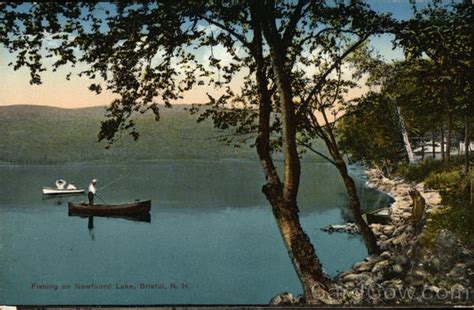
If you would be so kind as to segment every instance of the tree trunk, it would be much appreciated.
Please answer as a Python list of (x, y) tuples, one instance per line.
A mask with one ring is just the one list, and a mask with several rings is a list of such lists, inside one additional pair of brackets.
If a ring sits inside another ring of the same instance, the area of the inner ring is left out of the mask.
[(405, 123), (401, 114), (399, 105), (398, 107), (397, 105), (397, 113), (400, 125), (400, 127), (403, 139), (409, 162), (409, 163), (413, 163), (415, 160), (414, 161), (414, 156), (411, 145), (409, 140), (408, 135), (406, 128)]
[[(331, 155), (334, 159), (333, 163), (339, 171), (345, 185), (350, 201), (350, 206), (354, 220), (362, 235), (369, 254), (376, 254), (380, 253), (380, 249), (377, 244), (375, 236), (366, 222), (363, 218), (360, 203), (355, 184), (352, 178), (348, 173), (347, 166), (340, 153), (337, 143), (337, 141), (332, 131), (331, 127), (326, 127), (328, 135), (322, 133), (320, 137), (323, 139)], [(323, 116), (327, 119), (323, 111)], [(319, 130), (323, 131), (320, 127)]]
[(436, 157), (436, 151), (435, 146), (436, 148), (435, 137), (435, 130), (433, 130), (432, 133), (432, 156), (434, 160)]
[(422, 143), (421, 155), (421, 159), (424, 160), (425, 156), (425, 145), (424, 134), (423, 134), (421, 139)]
[(442, 125), (441, 129), (440, 134), (441, 132), (441, 150), (442, 160), (445, 160), (446, 159), (445, 146), (444, 140), (445, 140), (444, 128)]
[(329, 289), (331, 285), (330, 281), (323, 272), (321, 263), (317, 257), (314, 248), (307, 235), (303, 230), (300, 223), (297, 206), (290, 203), (284, 199), (281, 199), (283, 196), (281, 192), (270, 186), (264, 186), (264, 192), (267, 198), (271, 203), (273, 212), (287, 251), (293, 265), (297, 273), (303, 288), (305, 302), (309, 304), (319, 303), (320, 301), (315, 298), (313, 291), (316, 288), (321, 288), (325, 290)]
[(350, 201), (350, 205), (352, 213), (354, 220), (360, 231), (362, 235), (367, 248), (369, 254), (379, 254), (381, 251), (377, 244), (375, 236), (365, 220), (363, 219), (362, 214), (360, 203), (355, 184), (352, 178), (348, 173), (347, 167), (344, 161), (340, 158), (336, 160), (336, 165), (344, 182)]
[(449, 115), (448, 123), (447, 142), (446, 157), (448, 161), (450, 159), (451, 151), (451, 144), (452, 134), (453, 120), (453, 116), (451, 112)]
[(465, 142), (464, 140), (465, 146), (465, 161), (464, 172), (465, 174), (469, 173), (469, 163), (470, 165), (469, 156), (469, 148), (470, 144), (469, 129), (469, 119), (467, 113), (465, 116)]
[[(289, 151), (292, 138), (296, 148), (296, 133), (291, 129), (294, 125), (290, 116), (283, 117), (283, 122), (285, 145), (285, 182), (292, 180), (297, 176), (297, 183), (293, 182), (288, 190), (288, 184), (283, 185), (279, 177), (271, 156), (270, 141), (270, 121), (272, 98), (267, 84), (269, 79), (266, 74), (266, 66), (262, 51), (263, 41), (261, 24), (263, 11), (258, 6), (262, 4), (251, 3), (252, 24), (254, 35), (252, 53), (256, 63), (256, 77), (259, 99), (259, 134), (256, 140), (256, 146), (262, 167), (265, 173), (267, 183), (263, 186), (262, 190), (270, 204), (286, 249), (303, 288), (305, 302), (311, 304), (320, 302), (313, 293), (313, 289), (321, 288), (325, 291), (330, 287), (331, 283), (324, 273), (321, 264), (309, 239), (303, 230), (299, 221), (298, 210), (296, 202), (296, 196), (299, 179), (299, 157), (294, 158), (294, 151)], [(293, 192), (289, 195), (285, 195), (285, 189)], [(284, 113), (288, 113), (287, 108)], [(294, 169), (297, 171), (288, 171)]]

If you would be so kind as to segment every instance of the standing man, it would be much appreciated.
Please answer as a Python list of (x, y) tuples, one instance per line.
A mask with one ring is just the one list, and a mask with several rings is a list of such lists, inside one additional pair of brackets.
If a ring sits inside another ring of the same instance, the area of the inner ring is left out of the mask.
[(88, 191), (89, 206), (90, 205), (91, 207), (94, 203), (94, 197), (97, 191), (96, 186), (97, 180), (95, 179), (94, 178), (89, 186)]

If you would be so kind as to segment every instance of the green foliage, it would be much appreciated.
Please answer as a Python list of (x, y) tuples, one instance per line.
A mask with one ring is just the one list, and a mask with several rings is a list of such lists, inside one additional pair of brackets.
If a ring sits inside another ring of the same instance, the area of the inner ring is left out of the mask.
[(416, 182), (422, 182), (426, 180), (431, 174), (437, 174), (447, 172), (454, 172), (462, 170), (463, 158), (462, 156), (451, 156), (450, 160), (437, 160), (430, 158), (420, 161), (415, 164), (402, 164), (397, 167), (396, 175), (398, 175), (409, 181)]
[(405, 153), (404, 153), (402, 137), (400, 133), (398, 120), (396, 116), (395, 107), (389, 99), (379, 94), (374, 93), (370, 93), (358, 101), (357, 105), (351, 107), (337, 127), (337, 132), (341, 149), (350, 156), (351, 161), (379, 162), (386, 161), (394, 163), (398, 162), (404, 159)]
[(474, 177), (473, 173), (466, 175), (462, 174), (463, 156), (452, 156), (449, 161), (445, 161), (429, 159), (410, 165), (405, 164), (398, 167), (396, 174), (403, 177), (408, 180), (416, 182), (425, 182), (425, 186), (439, 191), (445, 208), (435, 213), (429, 215), (428, 223), (421, 237), (424, 245), (428, 246), (432, 245), (440, 229), (447, 229), (455, 233), (463, 241), (468, 243), (472, 242), (472, 238), (474, 226), (474, 217), (473, 206), (471, 203), (471, 182)]
[(453, 232), (464, 242), (472, 245), (472, 237), (474, 233), (474, 213), (472, 210), (472, 206), (464, 205), (465, 206), (449, 207), (444, 210), (431, 215), (428, 220), (428, 223), (421, 237), (422, 244), (426, 246), (432, 246), (438, 234), (441, 229), (447, 229)]
[(439, 190), (444, 204), (462, 208), (470, 205), (471, 185), (471, 178), (474, 176), (468, 175), (463, 175), (460, 170), (455, 171), (439, 172), (433, 172), (424, 180), (427, 187)]

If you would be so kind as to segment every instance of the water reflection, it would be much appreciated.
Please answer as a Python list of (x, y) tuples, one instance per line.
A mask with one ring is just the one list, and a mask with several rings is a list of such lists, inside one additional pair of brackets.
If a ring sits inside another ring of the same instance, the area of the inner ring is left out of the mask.
[(94, 227), (94, 217), (92, 216), (91, 215), (88, 219), (88, 226), (89, 234), (91, 238), (92, 242), (93, 241), (95, 240)]
[[(122, 219), (130, 221), (138, 222), (151, 223), (151, 215), (148, 211), (147, 213), (134, 214), (126, 215), (115, 215), (101, 216), (95, 215), (95, 216), (96, 217), (100, 217), (116, 219)], [(94, 228), (93, 218), (94, 216), (85, 215), (70, 213), (69, 212), (69, 217), (74, 217), (87, 218), (89, 219), (88, 226), (89, 229)]]

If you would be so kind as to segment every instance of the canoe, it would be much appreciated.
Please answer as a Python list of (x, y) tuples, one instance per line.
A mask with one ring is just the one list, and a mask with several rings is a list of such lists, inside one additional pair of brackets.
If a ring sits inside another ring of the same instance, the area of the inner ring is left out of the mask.
[(90, 205), (86, 203), (79, 203), (69, 202), (68, 205), (69, 215), (89, 215), (104, 216), (123, 215), (127, 215), (145, 213), (149, 212), (151, 208), (151, 203), (150, 199), (145, 201), (137, 201), (132, 203), (124, 204), (98, 204)]
[(43, 187), (42, 191), (44, 195), (59, 195), (76, 194), (80, 194), (85, 192), (85, 190), (83, 189), (77, 189), (73, 190), (69, 189), (59, 189), (51, 187)]
[(365, 213), (366, 220), (368, 224), (376, 223), (383, 224), (388, 224), (390, 221), (390, 212), (389, 208), (381, 208)]

